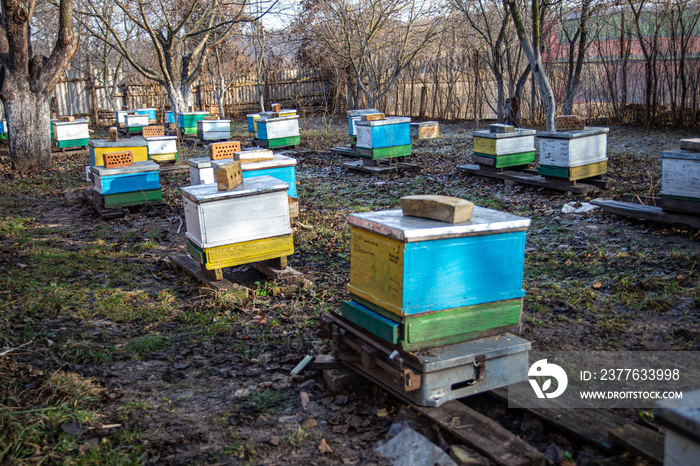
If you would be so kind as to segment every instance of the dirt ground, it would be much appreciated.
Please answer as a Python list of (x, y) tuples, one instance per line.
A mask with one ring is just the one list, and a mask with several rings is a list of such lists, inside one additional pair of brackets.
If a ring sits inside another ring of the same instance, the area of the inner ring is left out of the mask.
[[(242, 287), (219, 294), (172, 266), (169, 255), (185, 253), (185, 229), (179, 187), (189, 184), (188, 174), (162, 175), (164, 204), (133, 209), (127, 217), (103, 222), (83, 197), (85, 156), (57, 155), (54, 170), (31, 175), (15, 173), (3, 165), (2, 192), (1, 307), (0, 336), (7, 354), (0, 357), (0, 415), (10, 434), (0, 436), (0, 460), (18, 463), (211, 464), (387, 464), (372, 449), (386, 434), (404, 402), (372, 384), (358, 381), (336, 394), (327, 387), (321, 372), (308, 367), (298, 377), (289, 371), (306, 356), (330, 352), (330, 343), (317, 333), (319, 312), (336, 310), (347, 295), (350, 259), (347, 213), (396, 208), (402, 195), (435, 193), (462, 197), (484, 206), (533, 218), (527, 241), (524, 288), (527, 292), (520, 334), (540, 350), (700, 350), (700, 244), (697, 230), (611, 216), (597, 210), (584, 214), (562, 214), (563, 204), (588, 202), (589, 198), (466, 175), (455, 167), (471, 162), (471, 123), (441, 122), (441, 139), (416, 142), (411, 160), (421, 166), (420, 174), (397, 174), (385, 180), (348, 172), (340, 165), (350, 159), (329, 153), (328, 148), (346, 143), (344, 120), (333, 121), (302, 120), (302, 146), (296, 152), (301, 214), (294, 222), (295, 252), (288, 264), (305, 275), (305, 283), (290, 285), (272, 282), (246, 265), (227, 270), (224, 276)], [(656, 195), (660, 189), (660, 151), (677, 147), (679, 139), (693, 136), (692, 131), (611, 128), (609, 139), (609, 175), (615, 186), (601, 197), (635, 194)], [(530, 442), (556, 464), (564, 464), (565, 453), (579, 464), (587, 464), (606, 455), (484, 395), (466, 402)], [(93, 414), (89, 422), (75, 416), (60, 420), (30, 418), (44, 430), (30, 437), (16, 426), (29, 424), (25, 411), (43, 409), (73, 400), (67, 387), (48, 384), (57, 373), (72, 374), (95, 388), (87, 405)], [(653, 420), (635, 411), (619, 413), (654, 427)], [(182, 147), (180, 159), (204, 154), (204, 148)], [(437, 442), (454, 443), (434, 431), (429, 435)], [(245, 136), (243, 123), (236, 124), (241, 137)]]

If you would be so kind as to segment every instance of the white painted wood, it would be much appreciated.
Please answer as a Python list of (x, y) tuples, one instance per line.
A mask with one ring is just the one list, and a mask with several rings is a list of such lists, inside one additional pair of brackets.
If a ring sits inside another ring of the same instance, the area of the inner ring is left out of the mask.
[(360, 147), (369, 148), (373, 147), (372, 144), (372, 132), (370, 126), (360, 126), (357, 121), (354, 125), (355, 130), (356, 128), (357, 142), (357, 146)]
[(699, 463), (700, 458), (700, 444), (681, 434), (667, 428), (664, 443), (664, 466), (686, 466)]
[(230, 132), (230, 120), (201, 120), (197, 122), (197, 127), (198, 131), (209, 132)]
[(88, 121), (85, 119), (80, 119), (72, 122), (62, 122), (56, 121), (54, 124), (54, 138), (60, 141), (69, 140), (84, 139), (89, 138)]
[(215, 141), (228, 140), (231, 136), (230, 132), (217, 132), (209, 131), (207, 132), (198, 132), (198, 138), (207, 141)]
[[(525, 135), (525, 136), (506, 138), (493, 138), (495, 141), (495, 155), (503, 155), (535, 151), (535, 135)], [(503, 133), (506, 134), (513, 134), (511, 133)]]
[(256, 148), (254, 149), (249, 149), (236, 152), (237, 153), (242, 164), (251, 163), (255, 161), (260, 161), (260, 159), (269, 160), (273, 160), (274, 156), (273, 151), (268, 149), (262, 148)]
[(149, 125), (149, 118), (147, 114), (141, 114), (131, 115), (127, 114), (125, 117), (125, 125), (127, 128), (134, 127), (141, 127)]
[(116, 119), (118, 124), (125, 124), (125, 116), (131, 111), (127, 110), (118, 110), (120, 111), (116, 111)]
[(177, 136), (159, 136), (157, 137), (150, 137), (146, 138), (148, 146), (148, 154), (166, 154), (177, 153)]
[(190, 176), (190, 185), (208, 184), (215, 183), (215, 173), (214, 169), (210, 166), (205, 168), (198, 168), (190, 166), (189, 170)]
[(298, 118), (298, 116), (294, 115), (292, 116), (288, 116), (276, 118), (265, 119), (261, 118), (257, 122), (259, 133), (261, 123), (264, 123), (267, 133), (267, 140), (288, 137), (300, 136)]
[(205, 184), (181, 188), (187, 229), (186, 236), (201, 248), (207, 248), (283, 235), (292, 233), (289, 222), (288, 201), (286, 191), (288, 184), (267, 176), (261, 176), (246, 180), (238, 187), (230, 191), (220, 192), (215, 184)]
[(602, 133), (589, 136), (569, 139), (552, 138), (539, 136), (540, 142), (540, 165), (544, 165), (566, 167), (574, 167), (607, 161), (607, 154), (606, 150), (607, 142), (607, 133)]
[(700, 198), (700, 153), (689, 151), (680, 150), (676, 151), (667, 151), (662, 153), (662, 183), (661, 194), (663, 195), (696, 198)]

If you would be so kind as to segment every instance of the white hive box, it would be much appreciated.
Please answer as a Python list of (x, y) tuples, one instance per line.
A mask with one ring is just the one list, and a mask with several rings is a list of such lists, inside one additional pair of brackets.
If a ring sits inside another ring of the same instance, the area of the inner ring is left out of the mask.
[(197, 134), (200, 139), (207, 140), (227, 140), (231, 138), (230, 120), (199, 120), (197, 123)]
[(125, 117), (125, 126), (128, 128), (141, 128), (144, 126), (149, 126), (149, 118), (148, 114), (139, 114), (131, 115), (127, 114)]
[(117, 123), (119, 127), (125, 127), (125, 116), (131, 111), (127, 110), (120, 110), (115, 112)]
[(660, 194), (664, 196), (686, 198), (690, 198), (700, 201), (700, 152), (683, 150), (662, 151), (662, 186)]
[(257, 120), (257, 124), (258, 138), (268, 140), (283, 138), (294, 137), (300, 135), (298, 119), (300, 118), (296, 115), (291, 115), (287, 116), (282, 116), (275, 118), (270, 118), (263, 116)]
[(608, 128), (598, 127), (589, 127), (582, 130), (555, 132), (541, 132), (536, 135), (540, 141), (540, 165), (563, 167), (574, 167), (607, 161), (607, 138)]
[(170, 154), (177, 153), (177, 136), (155, 136), (153, 137), (148, 137), (146, 138), (148, 146), (148, 155)]
[(219, 191), (217, 184), (205, 184), (181, 188), (187, 228), (186, 237), (198, 247), (203, 249), (291, 234), (287, 194), (288, 184), (269, 176), (260, 176), (246, 180), (239, 186), (229, 191)]
[(86, 119), (80, 119), (70, 122), (65, 122), (57, 121), (53, 123), (54, 131), (54, 138), (58, 141), (67, 141), (74, 140), (89, 139), (88, 120)]
[(474, 143), (474, 152), (489, 155), (505, 155), (535, 151), (535, 130), (530, 130), (517, 128), (513, 132), (507, 133), (501, 133), (487, 131), (473, 131)]
[(355, 124), (361, 120), (362, 115), (382, 113), (375, 109), (358, 109), (356, 110), (350, 110), (346, 112), (348, 117), (349, 134), (355, 136), (357, 135), (357, 129)]

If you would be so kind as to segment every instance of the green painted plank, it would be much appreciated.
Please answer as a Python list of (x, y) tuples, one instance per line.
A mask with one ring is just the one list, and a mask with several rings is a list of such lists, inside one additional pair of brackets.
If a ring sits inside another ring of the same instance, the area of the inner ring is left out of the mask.
[(186, 250), (198, 263), (202, 264), (206, 264), (206, 260), (204, 252), (194, 244), (188, 239), (186, 242)]
[(197, 133), (197, 127), (185, 127), (183, 128), (182, 129), (184, 134), (191, 135), (196, 135)]
[(139, 191), (124, 193), (114, 194), (102, 196), (104, 206), (107, 208), (118, 207), (123, 207), (143, 204), (150, 202), (158, 202), (162, 201), (162, 194), (161, 189), (154, 189), (156, 190)]
[(82, 138), (84, 139), (68, 140), (54, 140), (53, 142), (56, 147), (63, 148), (80, 147), (87, 146), (89, 142), (89, 138)]
[(143, 131), (143, 127), (128, 127), (127, 130), (127, 132), (132, 133), (138, 133)]
[(514, 166), (527, 165), (535, 161), (535, 151), (530, 152), (527, 152), (510, 154), (494, 156), (492, 155), (474, 152), (474, 155), (482, 157), (488, 157), (496, 160), (494, 166), (497, 168), (502, 168)]
[(573, 167), (560, 167), (556, 166), (540, 165), (538, 169), (538, 174), (544, 176), (563, 178), (570, 181), (583, 180), (592, 177), (601, 175), (607, 172), (607, 161), (603, 161), (590, 164)]
[(411, 155), (411, 144), (406, 145), (396, 146), (374, 149), (357, 147), (357, 152), (359, 156), (370, 158), (374, 160), (406, 156)]
[(373, 312), (357, 303), (343, 300), (341, 306), (342, 316), (359, 326), (367, 330), (373, 334), (393, 344), (397, 344), (399, 337), (398, 333), (400, 325)]
[[(8, 135), (7, 133), (4, 133), (0, 134), (0, 139), (8, 139)], [(53, 133), (52, 131), (51, 137), (53, 138)]]
[[(377, 319), (389, 320), (400, 326), (398, 330), (398, 345), (407, 350), (412, 351), (418, 349), (456, 343), (495, 334), (519, 324), (522, 310), (522, 298), (500, 301), (413, 315), (401, 316), (394, 314), (351, 294), (352, 299), (369, 311), (368, 318), (373, 316)], [(372, 330), (369, 325), (364, 325), (354, 320), (352, 315), (346, 316), (344, 307), (342, 316), (390, 342)]]
[(671, 199), (686, 201), (693, 202), (700, 202), (700, 198), (688, 197), (675, 196), (673, 195), (660, 194), (660, 197)]
[(271, 148), (275, 148), (293, 146), (300, 144), (300, 136), (290, 136), (292, 137), (287, 137), (272, 139), (267, 140), (267, 147), (271, 149)]

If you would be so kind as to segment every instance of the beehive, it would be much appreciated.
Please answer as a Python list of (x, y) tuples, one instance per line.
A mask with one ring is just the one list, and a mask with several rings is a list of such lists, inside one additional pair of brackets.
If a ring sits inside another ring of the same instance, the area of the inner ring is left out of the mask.
[(257, 139), (265, 142), (269, 148), (286, 147), (300, 144), (300, 136), (298, 119), (298, 115), (288, 115), (275, 118), (263, 116), (257, 120)]
[(700, 456), (700, 390), (683, 391), (683, 397), (678, 399), (666, 399), (656, 402), (654, 410), (654, 419), (659, 422), (665, 427), (664, 450), (663, 466), (683, 466), (695, 464)]
[(559, 132), (542, 132), (537, 134), (540, 144), (540, 155), (538, 173), (544, 176), (563, 178), (574, 181), (580, 179), (601, 175), (607, 172), (607, 138), (608, 128), (598, 127), (590, 127), (583, 130), (578, 130)]
[(347, 218), (351, 228), (351, 257), (350, 280), (347, 288), (356, 304), (344, 307), (343, 316), (362, 326), (362, 322), (372, 321), (375, 327), (395, 328), (397, 340), (392, 342), (408, 349), (462, 341), (515, 325), (520, 321), (523, 292), (522, 287), (525, 239), (525, 233), (530, 223), (529, 219), (480, 207), (474, 206), (471, 221), (451, 224), (429, 219), (404, 216), (401, 210), (352, 214)]
[(125, 116), (131, 111), (127, 110), (119, 110), (115, 112), (115, 116), (119, 127), (124, 128), (125, 126)]
[(148, 115), (148, 124), (153, 125), (157, 123), (157, 112), (155, 108), (141, 108), (136, 110), (137, 115), (138, 114), (143, 114)]
[(175, 119), (174, 114), (172, 111), (167, 111), (169, 112), (166, 112), (165, 120), (165, 124), (169, 124), (167, 125), (173, 124), (175, 123)]
[(219, 191), (216, 184), (206, 184), (181, 188), (187, 228), (187, 250), (201, 265), (210, 270), (293, 254), (292, 231), (290, 227), (286, 192), (288, 184), (268, 176), (259, 176), (245, 181), (240, 185), (228, 191)]
[(367, 157), (376, 160), (397, 157), (407, 156), (411, 154), (410, 124), (411, 119), (407, 117), (389, 117), (383, 120), (367, 121), (360, 121), (355, 124), (357, 128), (357, 151), (360, 156)]
[(177, 115), (178, 128), (182, 130), (184, 134), (191, 135), (197, 135), (197, 121), (200, 121), (209, 116), (209, 112), (203, 111), (198, 112), (188, 112), (182, 113)]
[(149, 118), (148, 114), (127, 114), (125, 117), (125, 127), (129, 133), (141, 133), (143, 128), (149, 126)]
[(249, 131), (250, 133), (254, 133), (257, 131), (257, 127), (256, 120), (260, 119), (260, 114), (249, 114), (245, 116), (247, 117), (248, 132)]
[(154, 136), (152, 137), (147, 137), (147, 150), (149, 159), (158, 162), (171, 162), (177, 160), (177, 136)]
[(207, 141), (226, 140), (230, 138), (231, 136), (230, 120), (208, 120), (204, 119), (204, 120), (197, 121), (197, 134), (198, 138)]
[(426, 122), (420, 122), (410, 123), (411, 137), (417, 140), (431, 139), (438, 138), (440, 133), (439, 130), (439, 123), (436, 121), (428, 121)]
[(65, 122), (57, 121), (53, 123), (54, 145), (60, 148), (80, 147), (88, 145), (89, 140), (88, 119), (79, 119), (73, 121)]
[(346, 112), (348, 119), (349, 135), (353, 136), (357, 136), (357, 130), (355, 126), (356, 122), (361, 121), (362, 115), (367, 114), (375, 114), (382, 113), (375, 109), (359, 109), (355, 110), (350, 110)]
[[(8, 137), (7, 127), (7, 123), (5, 119), (1, 119), (3, 120), (0, 120), (0, 139), (7, 139)], [(53, 140), (53, 125), (51, 128), (51, 136)]]
[(684, 199), (700, 202), (700, 152), (685, 150), (673, 150), (662, 152), (662, 186), (660, 194), (665, 197)]
[(91, 166), (104, 166), (104, 154), (110, 152), (129, 151), (133, 152), (134, 162), (143, 162), (148, 160), (148, 144), (146, 139), (141, 137), (132, 137), (134, 138), (121, 139), (113, 143), (107, 139), (89, 140), (88, 144)]
[(475, 131), (473, 134), (474, 138), (474, 157), (476, 162), (485, 165), (493, 166), (497, 168), (526, 165), (535, 161), (535, 137), (536, 131), (517, 128), (510, 132)]
[(145, 162), (137, 162), (130, 165), (110, 168), (104, 167), (92, 167), (93, 180), (95, 184), (95, 189), (99, 194), (106, 195), (160, 189), (159, 176), (159, 166), (153, 162), (147, 161)]

